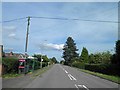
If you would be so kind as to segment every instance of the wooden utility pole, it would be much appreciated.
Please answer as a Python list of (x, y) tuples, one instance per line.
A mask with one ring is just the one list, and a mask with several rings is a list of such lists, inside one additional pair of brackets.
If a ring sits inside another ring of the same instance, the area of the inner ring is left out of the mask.
[(29, 29), (30, 21), (30, 17), (28, 17), (28, 22), (27, 27), (26, 40), (25, 50), (25, 54), (27, 54), (28, 42)]
[(3, 49), (3, 45), (0, 45), (0, 77), (2, 74), (2, 59)]

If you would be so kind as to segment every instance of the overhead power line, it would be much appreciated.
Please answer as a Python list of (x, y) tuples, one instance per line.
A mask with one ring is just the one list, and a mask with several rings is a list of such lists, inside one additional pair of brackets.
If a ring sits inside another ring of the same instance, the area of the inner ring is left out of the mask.
[(120, 23), (120, 22), (114, 21), (110, 21), (98, 20), (91, 20), (85, 19), (81, 19), (75, 18), (77, 19), (73, 18), (75, 19), (71, 18), (60, 18), (48, 17), (36, 17), (32, 16), (31, 18), (36, 18), (47, 19), (51, 19), (64, 20), (68, 20), (81, 21), (85, 21), (96, 22), (100, 22), (113, 23)]
[[(26, 19), (27, 17), (23, 17), (23, 18), (11, 19), (11, 20), (2, 21), (2, 23), (13, 22), (13, 21), (23, 20), (23, 19)], [(1, 22), (0, 23), (1, 23)]]
[[(79, 21), (84, 21), (95, 22), (99, 22), (112, 23), (120, 23), (120, 22), (116, 21), (112, 21), (102, 20), (90, 20), (86, 19), (72, 18), (64, 18), (50, 17), (42, 17), (30, 16), (30, 18), (34, 18), (45, 19), (49, 19), (62, 20), (66, 20)], [(22, 18), (14, 19), (10, 20), (2, 21), (2, 23), (12, 22), (15, 21), (25, 19), (29, 17), (24, 17)]]

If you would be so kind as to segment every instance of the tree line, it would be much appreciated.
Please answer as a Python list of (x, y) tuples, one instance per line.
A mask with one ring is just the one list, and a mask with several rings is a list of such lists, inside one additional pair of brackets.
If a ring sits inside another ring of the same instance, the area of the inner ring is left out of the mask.
[(57, 59), (55, 57), (49, 58), (48, 59), (47, 55), (35, 54), (32, 56), (35, 57), (39, 60), (38, 61), (42, 62), (41, 61), (41, 59), (43, 59), (42, 63), (43, 61), (43, 64), (48, 65), (48, 61), (50, 65), (51, 64), (55, 64), (58, 63)]
[[(91, 53), (90, 55), (86, 47), (83, 47), (82, 51), (80, 55), (79, 56), (78, 51), (75, 41), (71, 38), (73, 37), (68, 37), (63, 49), (63, 56), (61, 56), (65, 59), (60, 62), (60, 63), (71, 66), (74, 66), (80, 68), (88, 69), (87, 67), (91, 68), (94, 67), (93, 70), (93, 71), (98, 68), (98, 72), (100, 68), (101, 70), (103, 71), (104, 68), (105, 69), (106, 67), (106, 70), (112, 68), (111, 69), (114, 71), (116, 71), (113, 69), (120, 69), (118, 68), (120, 64), (120, 40), (118, 40), (116, 41), (115, 52), (114, 54), (110, 53), (110, 51), (100, 52), (92, 54), (94, 53)], [(117, 72), (118, 75), (118, 71), (115, 72), (115, 73)], [(106, 72), (108, 71), (105, 71), (105, 73)], [(102, 70), (101, 67), (102, 68), (103, 68)], [(110, 73), (112, 73), (111, 71)]]

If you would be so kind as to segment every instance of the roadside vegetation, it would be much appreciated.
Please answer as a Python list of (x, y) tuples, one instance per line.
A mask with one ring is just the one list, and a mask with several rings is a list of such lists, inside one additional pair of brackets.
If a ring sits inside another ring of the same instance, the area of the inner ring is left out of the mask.
[(83, 47), (82, 51), (80, 55), (78, 54), (78, 50), (76, 46), (76, 44), (72, 38), (73, 37), (68, 37), (63, 49), (63, 56), (64, 60), (63, 60), (59, 63), (66, 65), (74, 67), (81, 69), (84, 69), (81, 71), (89, 72), (89, 74), (91, 74), (105, 78), (118, 83), (118, 82), (120, 78), (120, 72), (119, 74), (120, 66), (119, 68), (120, 64), (120, 40), (116, 41), (115, 52), (114, 54), (109, 51), (100, 52), (94, 53), (90, 53), (90, 55), (86, 47)]
[[(53, 64), (58, 63), (58, 62), (55, 57), (51, 58), (49, 58), (45, 55), (36, 54), (32, 56), (38, 58), (34, 60), (33, 58), (33, 60), (29, 60), (29, 62), (27, 62), (27, 66), (28, 64), (30, 68), (30, 65), (32, 69), (30, 69), (25, 73), (27, 74), (28, 73), (29, 74), (34, 72), (38, 70), (41, 72), (39, 73), (42, 73), (48, 69), (43, 67), (46, 67), (51, 66)], [(11, 78), (21, 76), (24, 74), (19, 74), (19, 69), (18, 71), (19, 63), (18, 58), (10, 57), (5, 57), (5, 55), (2, 59), (2, 66), (3, 66), (2, 70), (3, 68), (2, 73), (2, 77), (5, 78)], [(41, 63), (40, 65), (41, 61), (41, 56), (43, 60), (42, 63), (42, 70), (41, 67)], [(34, 61), (34, 66), (33, 64)]]
[(32, 78), (33, 77), (40, 76), (41, 78), (41, 74), (45, 72), (50, 69), (53, 65), (48, 66), (50, 67), (45, 67), (41, 69), (39, 69), (33, 72)]
[(80, 71), (87, 73), (92, 75), (97, 76), (101, 78), (106, 79), (113, 82), (118, 83), (120, 84), (120, 77), (119, 76), (109, 75), (101, 73), (89, 71), (90, 70), (80, 69)]

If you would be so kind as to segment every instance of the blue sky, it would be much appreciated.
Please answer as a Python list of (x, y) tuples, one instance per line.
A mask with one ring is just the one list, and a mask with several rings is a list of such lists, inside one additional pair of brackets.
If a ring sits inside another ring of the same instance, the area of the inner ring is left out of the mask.
[[(31, 54), (38, 53), (47, 54), (49, 58), (54, 56), (58, 58), (56, 59), (61, 59), (62, 53), (63, 51), (61, 50), (66, 41), (67, 37), (71, 36), (74, 39), (78, 49), (79, 49), (78, 53), (81, 53), (82, 48), (85, 47), (88, 49), (89, 53), (93, 53), (105, 51), (110, 50), (108, 51), (114, 50), (115, 44), (115, 42), (118, 38), (118, 24), (116, 23), (95, 22), (84, 21), (78, 20), (80, 21), (66, 20), (62, 20), (35, 18), (31, 18), (30, 23), (29, 42), (28, 49), (28, 53)], [(2, 15), (3, 21), (7, 20), (16, 19), (18, 18), (30, 16), (46, 17), (67, 18), (71, 18), (69, 19), (75, 18), (93, 20), (99, 20), (114, 21), (118, 21), (118, 3), (116, 2), (102, 2), (104, 3), (87, 2), (71, 3), (59, 2), (53, 3), (55, 2), (46, 3), (48, 2), (42, 3), (44, 2), (30, 3), (21, 2), (11, 3), (6, 2), (2, 3)], [(22, 19), (24, 20), (15, 21), (7, 23), (3, 23), (3, 40), (4, 50), (7, 52), (12, 50), (14, 52), (20, 52), (24, 53), (25, 41), (26, 29), (27, 23), (27, 19)]]

